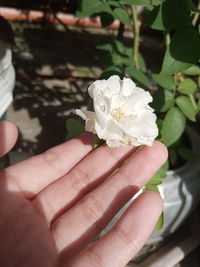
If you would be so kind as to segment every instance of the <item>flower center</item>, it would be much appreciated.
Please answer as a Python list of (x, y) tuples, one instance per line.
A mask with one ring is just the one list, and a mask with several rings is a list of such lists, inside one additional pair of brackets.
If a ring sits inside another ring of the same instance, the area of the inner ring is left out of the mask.
[(124, 116), (124, 112), (121, 112), (123, 111), (119, 108), (116, 108), (112, 110), (111, 115), (115, 120), (120, 121)]

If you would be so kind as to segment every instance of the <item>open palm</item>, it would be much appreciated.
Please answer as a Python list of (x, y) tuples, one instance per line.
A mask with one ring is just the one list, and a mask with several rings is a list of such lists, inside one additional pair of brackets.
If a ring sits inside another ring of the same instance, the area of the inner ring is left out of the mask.
[[(0, 267), (37, 267), (64, 266), (99, 267), (122, 267), (137, 253), (151, 233), (155, 223), (162, 211), (162, 201), (157, 193), (149, 191), (141, 194), (133, 203), (114, 227), (100, 239), (92, 242), (124, 204), (139, 190), (165, 161), (167, 156), (167, 151), (161, 143), (157, 142), (151, 147), (143, 147), (138, 150), (133, 147), (108, 148), (105, 144), (93, 151), (92, 144), (92, 138), (90, 134), (84, 133), (80, 137), (53, 148), (44, 153), (9, 167), (0, 172)], [(1, 122), (0, 127), (0, 156), (8, 152), (15, 142), (17, 137), (17, 131), (14, 125), (8, 122)], [(112, 172), (120, 166), (118, 171)]]

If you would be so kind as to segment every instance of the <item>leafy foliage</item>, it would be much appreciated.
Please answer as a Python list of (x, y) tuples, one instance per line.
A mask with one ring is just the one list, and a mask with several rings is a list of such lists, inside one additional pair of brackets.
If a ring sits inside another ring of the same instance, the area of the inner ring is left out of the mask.
[[(107, 78), (112, 75), (117, 74), (122, 78), (125, 74), (135, 80), (137, 84), (148, 89), (154, 89), (152, 106), (156, 111), (158, 118), (158, 125), (160, 132), (158, 139), (162, 140), (169, 148), (180, 140), (188, 120), (195, 123), (200, 109), (200, 100), (195, 97), (200, 83), (200, 68), (199, 64), (200, 54), (200, 30), (195, 24), (194, 20), (199, 11), (192, 0), (92, 0), (79, 0), (79, 7), (77, 11), (77, 16), (82, 17), (94, 15), (100, 15), (102, 26), (106, 27), (110, 25), (114, 19), (118, 19), (125, 27), (132, 27), (135, 35), (132, 46), (127, 46), (124, 41), (114, 37), (97, 45), (97, 49), (102, 63), (105, 67), (100, 78)], [(145, 59), (139, 50), (139, 42), (135, 39), (139, 38), (139, 28), (136, 27), (143, 21), (150, 27), (163, 32), (168, 38), (167, 42), (163, 42), (166, 48), (160, 72), (153, 72), (147, 67)], [(139, 17), (133, 13), (137, 5), (143, 6), (146, 10), (143, 20), (139, 22)], [(172, 161), (179, 156), (178, 148), (173, 148), (171, 153)], [(157, 177), (155, 176), (152, 181), (156, 181)]]
[(178, 96), (175, 100), (177, 105), (182, 112), (189, 120), (194, 121), (195, 121), (195, 110), (191, 102), (191, 101), (188, 96)]
[(164, 1), (160, 1), (160, 5), (156, 6), (153, 10), (149, 11), (148, 12), (146, 18), (146, 22), (151, 28), (159, 30), (169, 30), (178, 29), (183, 27), (189, 24), (191, 24), (191, 14), (189, 6), (187, 0), (166, 0)]
[(155, 227), (156, 229), (157, 230), (163, 229), (162, 228), (164, 225), (164, 212), (162, 212), (157, 222)]
[(180, 138), (183, 133), (185, 129), (186, 124), (186, 120), (185, 117), (180, 110), (176, 107), (172, 107), (167, 113), (163, 121), (163, 126), (161, 130), (161, 141), (168, 147), (174, 143)]
[(149, 80), (145, 74), (140, 70), (136, 69), (136, 67), (134, 66), (129, 66), (131, 67), (127, 67), (125, 70), (125, 72), (135, 79), (136, 80), (141, 84), (149, 88), (151, 88), (151, 84)]
[[(169, 46), (167, 50), (166, 51), (163, 63), (162, 70), (164, 72), (170, 74), (174, 74), (187, 69), (193, 65), (193, 64), (197, 63), (200, 57), (200, 37), (197, 31), (194, 27), (185, 27), (175, 32), (175, 33), (172, 38)], [(186, 37), (187, 35), (187, 40), (185, 39)]]
[(118, 19), (125, 25), (131, 26), (131, 21), (129, 16), (125, 9), (121, 8), (115, 8), (113, 11), (113, 13), (115, 17), (116, 18)]
[(152, 78), (153, 78), (155, 82), (163, 88), (169, 90), (174, 90), (175, 86), (175, 84), (173, 76), (171, 75), (159, 73), (154, 73), (152, 74)]
[(68, 119), (66, 123), (66, 127), (68, 131), (68, 137), (69, 139), (78, 137), (79, 135), (85, 131), (84, 126), (80, 121), (73, 119)]
[(195, 93), (197, 89), (197, 84), (191, 79), (190, 78), (183, 80), (179, 85), (178, 90), (180, 93), (185, 94), (191, 94)]

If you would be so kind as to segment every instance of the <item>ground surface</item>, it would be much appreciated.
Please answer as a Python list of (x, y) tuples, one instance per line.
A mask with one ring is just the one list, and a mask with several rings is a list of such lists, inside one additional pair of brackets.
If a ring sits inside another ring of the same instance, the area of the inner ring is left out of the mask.
[(88, 97), (86, 93), (88, 85), (92, 79), (80, 79), (73, 81), (69, 80), (72, 75), (87, 77), (93, 77), (98, 74), (95, 73), (97, 68), (92, 66), (91, 61), (80, 49), (77, 49), (71, 36), (65, 32), (56, 30), (48, 25), (19, 23), (12, 24), (15, 34), (15, 40), (16, 44), (13, 49), (13, 60), (16, 72), (16, 86), (14, 92), (14, 101), (8, 112), (8, 119), (12, 120), (19, 126), (20, 136), (16, 149), (32, 153), (39, 153), (47, 149), (52, 146), (62, 142), (66, 139), (66, 122), (67, 116), (74, 112), (74, 109), (87, 105)]
[[(54, 25), (47, 23), (34, 23), (20, 22), (11, 24), (15, 35), (15, 44), (13, 48), (13, 60), (16, 72), (16, 84), (14, 92), (14, 101), (8, 112), (8, 119), (12, 120), (19, 126), (20, 134), (20, 138), (16, 148), (23, 151), (34, 153), (39, 153), (54, 145), (63, 142), (66, 138), (66, 118), (78, 108), (88, 105), (87, 87), (93, 80), (98, 78), (103, 69), (102, 65), (96, 57), (98, 57), (95, 46), (102, 41), (109, 38), (107, 34), (116, 35), (116, 32), (100, 31), (95, 29), (91, 30), (75, 28), (70, 31), (61, 25)], [(156, 42), (146, 36), (143, 36), (142, 48), (147, 60), (154, 65), (159, 64), (160, 60), (159, 49), (159, 42)], [(132, 45), (132, 38), (131, 33), (128, 33), (125, 39), (127, 44)], [(152, 55), (156, 60), (152, 61)], [(76, 80), (72, 77), (78, 77)]]

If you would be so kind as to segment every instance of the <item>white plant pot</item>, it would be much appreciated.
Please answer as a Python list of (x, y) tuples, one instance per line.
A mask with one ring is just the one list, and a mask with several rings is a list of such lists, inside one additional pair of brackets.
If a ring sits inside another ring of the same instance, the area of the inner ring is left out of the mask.
[(164, 199), (164, 214), (165, 220), (164, 227), (159, 231), (155, 230), (149, 239), (147, 244), (151, 244), (156, 242), (161, 241), (167, 236), (175, 232), (179, 227), (185, 220), (200, 201), (200, 137), (192, 128), (188, 128), (188, 133), (192, 144), (193, 150), (197, 156), (197, 160), (194, 162), (188, 163), (181, 167), (175, 170), (170, 170), (167, 172), (167, 176), (164, 180), (163, 184), (158, 187)]
[(10, 45), (4, 42), (5, 41), (0, 41), (0, 119), (4, 112), (5, 112), (12, 101), (13, 98), (12, 93), (14, 88), (15, 82), (15, 72), (12, 63), (12, 54), (11, 50)]
[[(156, 242), (161, 241), (167, 236), (175, 232), (178, 228), (184, 221), (195, 207), (200, 201), (200, 138), (198, 134), (192, 129), (188, 129), (189, 136), (190, 136), (194, 152), (196, 153), (198, 157), (197, 161), (192, 163), (188, 163), (182, 167), (175, 170), (170, 170), (167, 172), (167, 176), (164, 180), (163, 184), (158, 187), (164, 199), (164, 211), (165, 223), (163, 228), (159, 231), (155, 230), (147, 242), (147, 244), (152, 244)], [(127, 208), (134, 200), (138, 196), (135, 196), (121, 209), (101, 234), (101, 236), (111, 229), (121, 216)]]

